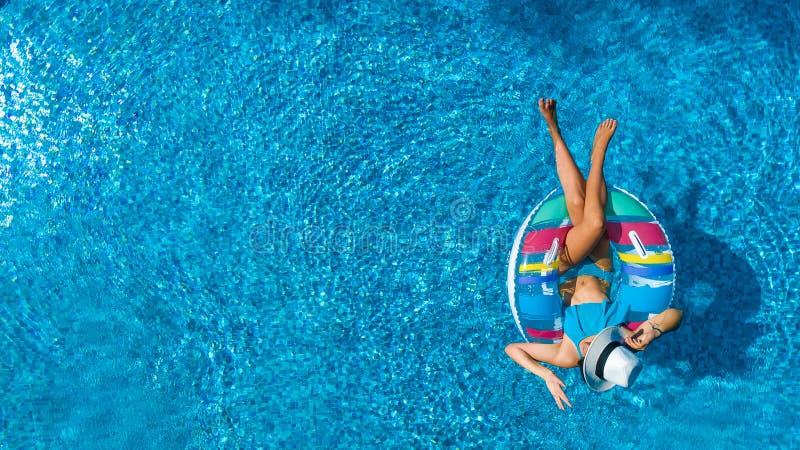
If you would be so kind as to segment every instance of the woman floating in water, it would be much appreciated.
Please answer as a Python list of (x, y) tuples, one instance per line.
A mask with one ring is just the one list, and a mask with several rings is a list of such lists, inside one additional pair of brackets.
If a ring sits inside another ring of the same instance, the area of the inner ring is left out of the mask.
[[(539, 99), (539, 108), (546, 122), (554, 144), (557, 174), (564, 193), (568, 214), (573, 226), (567, 233), (562, 247), (558, 254), (559, 290), (565, 306), (563, 327), (564, 335), (561, 343), (511, 343), (506, 348), (506, 353), (521, 366), (544, 380), (558, 407), (564, 411), (564, 404), (572, 406), (563, 390), (565, 384), (541, 362), (564, 368), (578, 367), (584, 363), (593, 367), (584, 372), (587, 382), (594, 389), (615, 384), (626, 386), (636, 377), (641, 366), (631, 351), (641, 351), (662, 335), (677, 328), (682, 318), (682, 311), (670, 308), (642, 323), (633, 331), (619, 325), (625, 322), (627, 306), (609, 299), (608, 293), (613, 274), (609, 240), (605, 232), (605, 209), (608, 195), (603, 174), (603, 166), (607, 147), (617, 127), (617, 120), (605, 119), (597, 128), (590, 157), (591, 165), (588, 178), (584, 179), (562, 137), (557, 123), (555, 99)], [(597, 345), (591, 345), (597, 339)]]

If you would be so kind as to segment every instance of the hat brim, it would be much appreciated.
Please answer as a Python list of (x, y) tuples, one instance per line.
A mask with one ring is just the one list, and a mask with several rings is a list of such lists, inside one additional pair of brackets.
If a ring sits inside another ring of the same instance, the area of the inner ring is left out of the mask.
[(583, 373), (583, 377), (588, 387), (594, 391), (601, 392), (611, 389), (616, 384), (601, 378), (596, 375), (596, 369), (598, 361), (603, 349), (611, 342), (616, 341), (622, 343), (624, 338), (619, 326), (612, 326), (604, 329), (598, 333), (590, 345), (586, 353), (582, 369)]

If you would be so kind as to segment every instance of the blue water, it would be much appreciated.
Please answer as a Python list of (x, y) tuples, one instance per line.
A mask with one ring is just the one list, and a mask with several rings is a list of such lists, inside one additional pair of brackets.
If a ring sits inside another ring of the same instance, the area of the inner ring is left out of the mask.
[[(800, 446), (798, 305), (800, 200), (800, 16), (797, 2), (726, 3), (714, 1), (644, 6), (632, 1), (570, 2), (439, 1), (397, 6), (390, 2), (121, 1), (67, 2), (0, 0), (0, 344), (0, 448), (409, 448), (736, 448)], [(647, 367), (632, 389), (590, 393), (574, 370), (559, 370), (574, 408), (564, 413), (556, 409), (541, 380), (514, 365), (503, 353), (505, 344), (520, 339), (505, 298), (505, 270), (514, 232), (534, 204), (557, 184), (550, 142), (535, 105), (538, 95), (558, 98), (563, 133), (584, 171), (595, 125), (606, 115), (621, 121), (605, 164), (607, 180), (636, 194), (661, 218), (677, 255), (676, 305), (686, 310), (683, 326), (643, 354)]]

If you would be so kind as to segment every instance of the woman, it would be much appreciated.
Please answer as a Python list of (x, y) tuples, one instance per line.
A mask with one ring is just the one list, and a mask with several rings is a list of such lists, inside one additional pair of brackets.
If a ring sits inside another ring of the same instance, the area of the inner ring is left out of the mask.
[[(564, 334), (562, 342), (554, 344), (530, 343), (513, 343), (506, 346), (506, 353), (521, 366), (544, 380), (558, 407), (564, 411), (564, 404), (572, 406), (563, 390), (565, 384), (541, 362), (569, 369), (579, 366), (595, 336), (609, 326), (624, 323), (626, 307), (609, 301), (608, 292), (612, 275), (612, 265), (609, 255), (610, 243), (605, 234), (605, 211), (607, 192), (603, 174), (603, 167), (606, 150), (617, 126), (617, 120), (605, 119), (597, 128), (590, 157), (591, 165), (588, 178), (584, 179), (562, 137), (557, 123), (555, 99), (539, 99), (539, 109), (546, 122), (554, 145), (557, 172), (565, 197), (568, 213), (573, 226), (566, 235), (564, 246), (559, 254), (560, 293), (566, 307), (564, 313)], [(682, 312), (676, 309), (668, 309), (638, 326), (637, 330), (620, 329), (625, 335), (625, 343), (631, 350), (640, 351), (663, 334), (675, 329), (680, 323)]]

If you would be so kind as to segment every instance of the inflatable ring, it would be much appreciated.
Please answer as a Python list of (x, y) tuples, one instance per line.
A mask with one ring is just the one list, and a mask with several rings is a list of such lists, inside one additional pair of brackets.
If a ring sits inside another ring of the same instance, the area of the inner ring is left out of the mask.
[[(564, 196), (559, 188), (547, 195), (531, 212), (517, 231), (509, 259), (507, 286), (510, 306), (517, 327), (527, 342), (557, 343), (563, 339), (563, 304), (559, 292), (558, 255), (563, 246), (567, 232), (571, 227)], [(609, 189), (606, 210), (606, 233), (611, 243), (615, 273), (609, 292), (609, 299), (629, 305), (625, 323), (632, 331), (642, 322), (668, 308), (672, 301), (674, 280), (674, 266), (672, 250), (666, 233), (649, 209), (638, 199), (623, 189), (615, 187)]]

